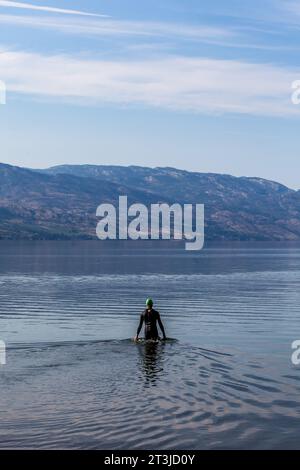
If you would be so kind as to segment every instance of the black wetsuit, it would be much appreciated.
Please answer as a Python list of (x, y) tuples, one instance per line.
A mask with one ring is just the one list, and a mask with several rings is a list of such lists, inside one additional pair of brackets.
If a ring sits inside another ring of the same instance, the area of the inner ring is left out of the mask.
[(138, 337), (143, 325), (144, 322), (145, 324), (145, 339), (148, 340), (157, 340), (159, 337), (157, 327), (157, 321), (163, 334), (164, 339), (165, 337), (165, 333), (163, 325), (160, 316), (159, 312), (153, 309), (150, 310), (146, 309), (141, 315), (140, 319), (140, 323), (138, 328), (137, 335)]

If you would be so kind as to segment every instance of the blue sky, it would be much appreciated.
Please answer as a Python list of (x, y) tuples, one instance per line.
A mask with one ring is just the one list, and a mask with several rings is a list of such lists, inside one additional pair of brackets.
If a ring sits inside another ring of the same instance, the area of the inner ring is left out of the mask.
[(276, 180), (299, 189), (300, 160), (298, 143), (300, 107), (291, 103), (292, 82), (300, 79), (300, 0), (188, 0), (184, 1), (174, 0), (83, 0), (71, 1), (34, 0), (26, 2), (0, 1), (0, 78), (7, 86), (6, 106), (0, 105), (1, 162), (39, 168), (65, 163), (75, 163), (170, 166), (198, 171), (228, 173), (235, 175), (258, 176)]

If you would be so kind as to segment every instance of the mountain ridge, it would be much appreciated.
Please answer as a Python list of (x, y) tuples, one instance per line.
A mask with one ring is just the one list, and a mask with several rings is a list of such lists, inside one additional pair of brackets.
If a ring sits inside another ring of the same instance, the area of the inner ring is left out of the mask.
[(96, 237), (95, 231), (97, 222), (96, 209), (103, 202), (118, 204), (118, 196), (127, 194), (129, 203), (138, 202), (147, 205), (154, 203), (204, 203), (206, 211), (206, 240), (300, 240), (300, 191), (289, 188), (283, 184), (257, 177), (237, 177), (224, 174), (191, 172), (169, 167), (150, 168), (137, 166), (89, 165), (61, 165), (42, 170), (24, 168), (0, 163), (0, 239), (92, 239)]
[(72, 164), (64, 164), (52, 166), (46, 169), (41, 169), (33, 170), (40, 172), (48, 174), (53, 174), (57, 173), (64, 174), (69, 174), (73, 171), (71, 170), (80, 171), (88, 169), (103, 169), (103, 170), (112, 168), (120, 170), (134, 169), (137, 170), (145, 170), (150, 172), (161, 171), (167, 171), (180, 173), (190, 175), (203, 176), (201, 175), (212, 176), (221, 176), (226, 177), (264, 182), (276, 185), (287, 189), (294, 192), (297, 192), (297, 190), (290, 188), (282, 183), (280, 183), (274, 180), (270, 180), (262, 177), (234, 176), (228, 173), (203, 172), (193, 171), (186, 170), (168, 166), (164, 167), (147, 167), (136, 165), (105, 165), (83, 164), (74, 165)]

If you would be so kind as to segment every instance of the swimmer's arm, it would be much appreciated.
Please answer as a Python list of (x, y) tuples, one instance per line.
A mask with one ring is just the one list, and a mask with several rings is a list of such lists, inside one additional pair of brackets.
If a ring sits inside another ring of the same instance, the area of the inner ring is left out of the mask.
[(158, 317), (157, 319), (158, 323), (163, 335), (163, 339), (165, 340), (166, 338), (167, 340), (164, 327), (160, 317), (160, 315), (158, 312)]
[(137, 332), (135, 339), (137, 341), (139, 337), (139, 335), (141, 331), (143, 324), (144, 320), (144, 316), (142, 313), (140, 317), (140, 322), (138, 327)]

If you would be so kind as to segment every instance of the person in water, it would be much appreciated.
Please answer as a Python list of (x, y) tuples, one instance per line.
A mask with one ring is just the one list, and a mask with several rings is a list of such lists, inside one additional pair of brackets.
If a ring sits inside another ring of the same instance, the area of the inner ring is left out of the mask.
[(161, 320), (159, 312), (153, 309), (153, 303), (152, 299), (148, 298), (146, 302), (146, 307), (145, 311), (141, 314), (140, 321), (137, 331), (137, 334), (134, 341), (138, 341), (139, 337), (143, 324), (145, 324), (145, 340), (158, 340), (159, 338), (157, 327), (157, 323), (158, 323), (163, 335), (163, 340), (167, 340), (163, 324)]

